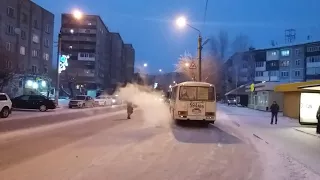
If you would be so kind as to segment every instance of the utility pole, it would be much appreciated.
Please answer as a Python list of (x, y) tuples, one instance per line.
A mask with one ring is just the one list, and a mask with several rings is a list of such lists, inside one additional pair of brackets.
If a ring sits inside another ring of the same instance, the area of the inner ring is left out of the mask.
[(57, 56), (57, 72), (56, 77), (57, 75), (56, 79), (57, 77), (56, 84), (55, 98), (57, 105), (58, 103), (59, 97), (60, 81), (60, 73), (59, 71), (60, 67), (60, 63), (61, 47), (61, 30), (58, 35), (58, 41)]
[(201, 83), (201, 75), (202, 75), (201, 71), (202, 67), (201, 69), (202, 55), (202, 50), (203, 46), (202, 43), (202, 39), (201, 34), (199, 34), (198, 39), (198, 77), (199, 77), (198, 79)]

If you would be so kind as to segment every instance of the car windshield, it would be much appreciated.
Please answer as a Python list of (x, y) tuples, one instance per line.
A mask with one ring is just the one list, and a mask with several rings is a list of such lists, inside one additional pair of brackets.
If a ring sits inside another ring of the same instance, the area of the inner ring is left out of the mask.
[(77, 96), (72, 100), (85, 100), (86, 96)]

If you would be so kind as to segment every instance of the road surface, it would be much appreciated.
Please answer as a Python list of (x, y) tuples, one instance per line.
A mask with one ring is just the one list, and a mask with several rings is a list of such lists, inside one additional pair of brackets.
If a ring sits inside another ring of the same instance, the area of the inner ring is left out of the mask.
[(222, 109), (218, 120), (214, 126), (205, 127), (197, 123), (183, 123), (178, 125), (162, 126), (151, 126), (142, 119), (142, 110), (136, 110), (131, 120), (126, 119), (125, 110), (115, 112), (111, 112), (59, 123), (8, 132), (0, 135), (0, 178), (7, 180), (44, 180), (48, 179), (57, 180), (69, 179), (73, 180), (88, 179), (102, 180), (109, 179), (125, 180), (132, 179), (142, 180), (157, 179), (198, 180), (213, 179), (222, 180), (237, 179), (241, 180), (274, 179), (305, 179), (298, 174), (289, 174), (296, 169), (283, 170), (283, 165), (274, 160), (279, 158), (276, 154), (270, 151), (265, 143), (251, 136), (232, 123)]

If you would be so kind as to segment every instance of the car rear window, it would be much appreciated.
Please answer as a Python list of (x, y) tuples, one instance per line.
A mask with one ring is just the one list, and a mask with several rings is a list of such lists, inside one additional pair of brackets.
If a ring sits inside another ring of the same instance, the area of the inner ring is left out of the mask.
[(4, 95), (0, 95), (0, 101), (4, 101), (9, 100), (6, 98), (8, 97)]

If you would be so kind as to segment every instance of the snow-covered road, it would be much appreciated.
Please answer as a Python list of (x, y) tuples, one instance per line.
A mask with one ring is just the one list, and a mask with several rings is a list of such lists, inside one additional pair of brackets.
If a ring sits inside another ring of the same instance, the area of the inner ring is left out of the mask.
[(205, 127), (192, 123), (168, 126), (150, 126), (142, 120), (141, 110), (136, 111), (131, 120), (127, 120), (124, 111), (112, 112), (93, 116), (66, 123), (45, 126), (37, 129), (31, 129), (27, 132), (20, 134), (16, 132), (12, 132), (15, 136), (0, 137), (0, 178), (7, 180), (39, 180), (56, 179), (86, 180), (90, 179), (99, 180), (111, 179), (124, 180), (132, 179), (147, 180), (153, 179), (202, 180), (210, 179), (225, 180), (236, 179), (241, 180), (286, 179), (295, 180), (310, 179), (315, 180), (319, 177), (283, 156), (263, 141), (253, 137), (251, 133), (234, 124), (224, 108), (218, 111), (218, 120), (214, 126)]

